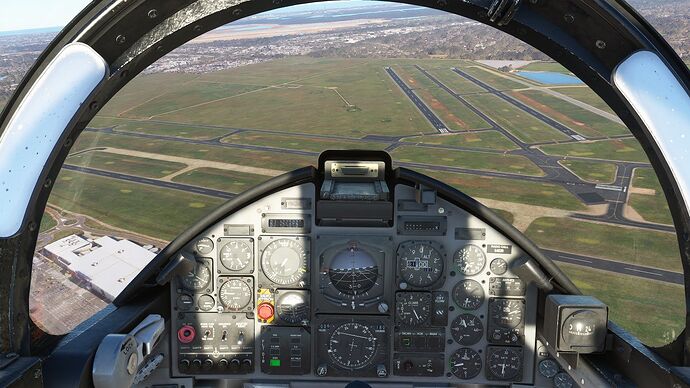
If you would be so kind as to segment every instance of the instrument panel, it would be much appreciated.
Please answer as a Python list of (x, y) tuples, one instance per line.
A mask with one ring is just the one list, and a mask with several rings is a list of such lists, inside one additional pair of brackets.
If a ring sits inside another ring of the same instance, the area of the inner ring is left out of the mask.
[(415, 206), (415, 188), (403, 185), (395, 186), (393, 227), (320, 226), (315, 223), (316, 187), (310, 183), (279, 191), (233, 213), (201, 235), (184, 250), (193, 253), (197, 263), (190, 273), (176, 278), (171, 287), (172, 323), (172, 376), (232, 377), (245, 380), (275, 380), (304, 381), (329, 379), (347, 381), (356, 378), (367, 381), (462, 383), (491, 384), (534, 383), (536, 355), (536, 288), (525, 284), (509, 270), (511, 262), (524, 254), (511, 241), (469, 213), (438, 197), (434, 204)]

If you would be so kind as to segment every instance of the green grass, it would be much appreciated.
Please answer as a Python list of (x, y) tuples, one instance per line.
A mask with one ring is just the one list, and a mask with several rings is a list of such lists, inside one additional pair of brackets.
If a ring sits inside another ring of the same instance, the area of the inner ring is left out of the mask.
[(588, 104), (592, 106), (602, 110), (610, 113), (614, 113), (612, 109), (595, 93), (588, 87), (560, 87), (551, 89), (553, 90)]
[(115, 127), (116, 131), (130, 132), (186, 138), (204, 140), (216, 138), (232, 132), (232, 129), (228, 129), (208, 127), (200, 127), (193, 124), (180, 124), (157, 122), (152, 122), (141, 120), (132, 120), (116, 118), (106, 118), (97, 116), (89, 123), (89, 127), (96, 128), (106, 128)]
[(151, 178), (160, 178), (171, 174), (186, 167), (184, 164), (166, 161), (123, 155), (98, 151), (91, 151), (69, 157), (66, 161), (67, 164), (104, 170)]
[(264, 133), (256, 131), (248, 131), (231, 135), (222, 139), (224, 143), (255, 145), (308, 151), (319, 152), (330, 149), (370, 149), (381, 150), (386, 148), (391, 143), (381, 142), (349, 141), (344, 139), (333, 139), (292, 135), (282, 135), (271, 133)]
[[(276, 130), (297, 133), (328, 134), (353, 137), (361, 137), (369, 134), (394, 135), (415, 134), (432, 130), (429, 124), (385, 72), (382, 66), (359, 60), (321, 60), (311, 67), (310, 77), (295, 81), (291, 84), (247, 94), (223, 101), (216, 102), (163, 115), (157, 117), (164, 120), (184, 123), (189, 122), (240, 128)], [(292, 73), (292, 69), (274, 66), (274, 71)], [(348, 106), (333, 88), (337, 90), (352, 106)], [(203, 78), (222, 77), (220, 73)]]
[(226, 191), (232, 193), (241, 193), (247, 189), (265, 181), (270, 178), (266, 176), (212, 168), (199, 168), (184, 173), (173, 178), (173, 181), (203, 187)]
[(392, 151), (391, 155), (396, 162), (408, 162), (474, 169), (490, 171), (505, 172), (525, 175), (538, 176), (544, 176), (543, 171), (525, 157), (516, 155), (503, 154), (468, 151), (450, 151), (445, 149), (411, 146), (401, 146)]
[(57, 222), (51, 215), (46, 212), (44, 212), (43, 216), (42, 216), (40, 224), (39, 233), (45, 232), (46, 231), (56, 226), (57, 226)]
[(498, 131), (483, 131), (481, 132), (457, 133), (433, 135), (427, 135), (404, 138), (403, 142), (411, 142), (421, 144), (462, 147), (496, 150), (502, 151), (513, 150), (519, 148), (513, 142)]
[(471, 76), (480, 80), (498, 90), (510, 90), (523, 88), (527, 87), (524, 84), (511, 80), (511, 76), (507, 75), (504, 77), (489, 70), (485, 70), (481, 67), (476, 67), (464, 67), (459, 69)]
[(477, 95), (464, 96), (466, 100), (496, 121), (500, 125), (526, 143), (533, 143), (558, 140), (567, 140), (567, 136), (511, 104), (491, 94), (475, 94)]
[(570, 170), (584, 181), (600, 184), (609, 184), (615, 181), (617, 170), (617, 165), (610, 163), (594, 162), (583, 160), (566, 159), (559, 161), (559, 163)]
[(287, 171), (306, 166), (315, 164), (317, 156), (311, 157), (299, 155), (288, 155), (284, 153), (241, 149), (218, 146), (188, 144), (179, 142), (160, 140), (147, 140), (135, 139), (121, 134), (115, 135), (85, 132), (79, 138), (75, 148), (108, 147), (119, 148), (151, 153), (227, 163), (264, 168), (272, 168)]
[(132, 183), (75, 172), (62, 170), (49, 198), (49, 203), (69, 211), (87, 215), (110, 225), (164, 240), (169, 241), (187, 227), (222, 203), (220, 199), (173, 190)]
[(451, 130), (460, 131), (489, 128), (490, 125), (451, 95), (442, 89), (420, 71), (412, 66), (396, 66), (395, 70), (403, 81), (411, 88), (414, 89), (416, 94), (423, 99), (427, 106), (435, 112), (436, 114)]
[(657, 223), (672, 225), (673, 221), (668, 203), (655, 173), (651, 168), (637, 168), (634, 173), (632, 187), (650, 189), (655, 191), (654, 195), (631, 193), (628, 201), (628, 205), (638, 212), (646, 221)]
[(554, 145), (540, 146), (541, 150), (548, 154), (555, 155), (598, 159), (637, 162), (648, 162), (648, 158), (635, 138), (621, 139), (573, 143)]
[(648, 346), (660, 346), (672, 342), (684, 328), (685, 302), (683, 287), (621, 274), (589, 269), (584, 267), (562, 263), (558, 263), (559, 267), (568, 275), (585, 295), (595, 296), (609, 306), (609, 319), (616, 323), (637, 337)]
[(442, 172), (422, 169), (415, 169), (421, 172), (441, 181), (473, 197), (540, 206), (572, 211), (580, 211), (585, 209), (584, 205), (571, 194), (560, 186), (546, 183), (527, 182), (519, 180), (479, 176), (466, 174)]
[(513, 223), (514, 219), (514, 215), (510, 212), (500, 209), (491, 209), (492, 211), (511, 224)]
[(535, 220), (528, 228), (525, 234), (541, 247), (588, 256), (606, 258), (628, 263), (653, 267), (682, 272), (679, 250), (675, 234), (628, 228), (575, 220), (567, 218), (554, 218), (546, 217)]
[(474, 83), (459, 76), (450, 69), (450, 66), (436, 67), (429, 67), (425, 61), (422, 65), (429, 73), (455, 92), (459, 94), (478, 93), (486, 92), (487, 91)]
[(571, 75), (573, 74), (567, 69), (560, 64), (556, 62), (542, 61), (538, 61), (529, 64), (525, 66), (519, 68), (519, 70), (531, 71), (550, 72), (556, 72)]
[(629, 130), (623, 125), (614, 122), (608, 119), (541, 91), (535, 90), (527, 90), (529, 91), (513, 92), (511, 93), (514, 97), (550, 117), (560, 122), (586, 137), (602, 137), (629, 134)]

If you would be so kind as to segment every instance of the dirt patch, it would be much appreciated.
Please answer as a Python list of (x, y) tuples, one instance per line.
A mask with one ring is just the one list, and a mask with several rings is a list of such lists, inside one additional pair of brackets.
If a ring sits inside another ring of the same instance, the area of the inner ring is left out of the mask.
[(641, 188), (630, 186), (629, 191), (630, 194), (639, 194), (652, 196), (656, 195), (656, 190), (653, 189)]

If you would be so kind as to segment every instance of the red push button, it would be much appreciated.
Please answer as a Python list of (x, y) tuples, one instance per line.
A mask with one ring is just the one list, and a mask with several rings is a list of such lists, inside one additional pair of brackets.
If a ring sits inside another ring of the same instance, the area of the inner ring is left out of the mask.
[(274, 309), (272, 305), (268, 303), (262, 303), (258, 306), (257, 311), (257, 313), (258, 317), (262, 320), (268, 321), (269, 319), (273, 318), (274, 314)]
[(194, 327), (193, 327), (189, 325), (184, 325), (179, 329), (177, 334), (178, 336), (178, 340), (182, 343), (186, 344), (191, 342), (194, 340), (196, 333)]

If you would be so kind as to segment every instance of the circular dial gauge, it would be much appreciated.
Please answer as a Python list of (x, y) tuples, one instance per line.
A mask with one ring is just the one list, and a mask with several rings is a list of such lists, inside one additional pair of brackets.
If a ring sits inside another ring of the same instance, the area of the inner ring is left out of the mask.
[(451, 371), (458, 379), (471, 379), (477, 376), (481, 372), (482, 364), (482, 358), (476, 351), (469, 348), (462, 348), (457, 350), (450, 356), (449, 361)]
[(557, 374), (554, 377), (553, 384), (554, 382), (554, 387), (559, 388), (570, 388), (574, 387), (574, 380), (565, 372), (561, 372)]
[(476, 310), (483, 304), (485, 293), (480, 283), (476, 281), (468, 279), (466, 279), (457, 283), (453, 290), (452, 296), (455, 303), (461, 308), (465, 310)]
[(493, 259), (490, 264), (490, 269), (494, 274), (498, 275), (502, 275), (506, 273), (507, 271), (507, 263), (504, 259), (499, 258)]
[(195, 249), (197, 253), (205, 255), (211, 253), (214, 247), (214, 243), (213, 242), (210, 238), (204, 237), (197, 241), (195, 245)]
[(489, 370), (497, 379), (504, 380), (513, 380), (520, 374), (522, 366), (522, 356), (520, 348), (509, 348), (501, 348), (493, 349), (490, 353), (487, 361)]
[(541, 375), (547, 378), (553, 378), (558, 372), (560, 368), (556, 362), (552, 359), (544, 359), (538, 364), (538, 369)]
[(209, 286), (212, 277), (211, 270), (204, 262), (197, 261), (193, 270), (187, 274), (183, 276), (181, 280), (183, 288), (194, 291), (205, 289)]
[(234, 271), (240, 271), (247, 267), (253, 259), (253, 249), (249, 242), (240, 240), (232, 240), (223, 246), (220, 250), (219, 254), (222, 265), (229, 270)]
[(294, 324), (301, 323), (308, 320), (309, 310), (309, 306), (303, 294), (298, 292), (288, 292), (282, 293), (278, 298), (276, 304), (276, 308), (278, 316), (283, 321)]
[(472, 314), (461, 314), (452, 321), (450, 329), (452, 335), (455, 341), (464, 346), (468, 346), (473, 345), (479, 342), (483, 335), (483, 325), (480, 319), (476, 316)]
[(510, 329), (517, 327), (522, 322), (524, 310), (524, 305), (521, 300), (497, 299), (492, 302), (490, 314), (492, 322), (499, 327)]
[(243, 310), (252, 300), (252, 290), (246, 282), (240, 279), (230, 279), (221, 285), (219, 292), (220, 301), (227, 309), (234, 310)]
[(334, 362), (342, 367), (349, 369), (359, 369), (367, 366), (375, 355), (377, 350), (377, 345), (375, 336), (368, 327), (356, 322), (349, 322), (341, 325), (336, 328), (331, 335), (328, 342), (328, 353)]
[(304, 247), (299, 241), (291, 239), (284, 238), (273, 241), (267, 245), (262, 254), (261, 263), (264, 275), (273, 282), (280, 285), (288, 285), (293, 284), (299, 281), (307, 271), (307, 253)]
[(376, 283), (379, 276), (378, 267), (373, 257), (365, 250), (357, 246), (355, 243), (351, 243), (348, 247), (334, 256), (331, 262), (328, 274), (332, 284), (339, 291), (344, 294), (354, 296), (360, 295), (365, 293), (372, 289)]
[(398, 252), (398, 262), (400, 275), (402, 279), (411, 285), (417, 287), (426, 287), (431, 285), (438, 281), (443, 274), (444, 264), (443, 256), (439, 249), (427, 243), (417, 242), (406, 244), (402, 244)]
[(430, 318), (432, 297), (430, 293), (420, 292), (406, 292), (396, 294), (396, 316), (398, 323), (408, 326), (417, 326), (426, 322)]
[(482, 249), (478, 246), (472, 244), (468, 244), (458, 250), (455, 254), (453, 259), (456, 266), (461, 273), (468, 276), (472, 276), (477, 274), (482, 271), (486, 263), (486, 257)]

